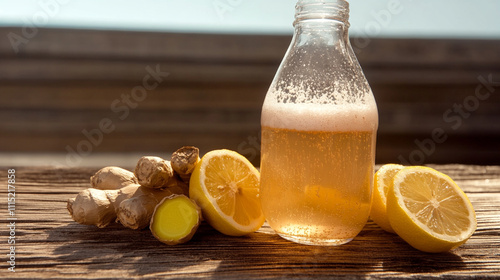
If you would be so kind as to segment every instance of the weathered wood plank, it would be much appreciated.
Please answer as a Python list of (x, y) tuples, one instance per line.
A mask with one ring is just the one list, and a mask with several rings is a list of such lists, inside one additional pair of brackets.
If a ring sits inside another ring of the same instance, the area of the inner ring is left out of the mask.
[[(500, 166), (432, 165), (437, 169), (450, 175), (468, 195), (477, 212), (478, 230), (466, 244), (448, 253), (440, 254), (429, 254), (416, 251), (394, 235), (386, 233), (372, 222), (368, 223), (360, 234), (350, 243), (337, 247), (318, 247), (295, 244), (281, 239), (266, 225), (257, 232), (245, 237), (230, 237), (220, 234), (204, 223), (190, 243), (177, 246), (167, 246), (155, 240), (148, 230), (137, 231), (127, 230), (117, 225), (104, 229), (75, 224), (66, 212), (65, 201), (87, 186), (89, 178), (98, 168), (67, 168), (61, 169), (16, 167), (16, 238), (16, 273), (7, 273), (7, 265), (3, 261), (0, 267), (3, 279), (35, 278), (39, 279), (110, 278), (130, 279), (173, 278), (219, 278), (223, 279), (250, 278), (433, 278), (457, 279), (474, 277), (496, 279), (500, 270), (500, 207)], [(0, 197), (6, 197), (6, 180), (0, 180)], [(7, 178), (7, 168), (0, 169), (0, 178)], [(7, 227), (1, 226), (0, 233), (3, 237), (8, 235)], [(5, 218), (6, 204), (1, 203), (0, 210)]]
[[(258, 138), (261, 106), (264, 95), (290, 41), (290, 36), (230, 35), (48, 29), (40, 28), (36, 36), (16, 55), (7, 40), (0, 40), (0, 120), (0, 152), (65, 152), (68, 145), (74, 147), (85, 138), (82, 134), (83, 129), (91, 130), (97, 127), (101, 119), (109, 117), (116, 123), (116, 131), (106, 137), (102, 144), (93, 148), (93, 152), (168, 152), (186, 143), (195, 144), (206, 150), (222, 147), (238, 150), (243, 153), (248, 149), (253, 153), (258, 152), (258, 145), (248, 145), (249, 139)], [(476, 106), (473, 99), (480, 75), (489, 76), (497, 83), (500, 76), (500, 40), (409, 39), (351, 38), (352, 44), (374, 91), (380, 114), (377, 159), (383, 162), (396, 161), (399, 155), (407, 156), (417, 148), (413, 142), (430, 137), (434, 128), (444, 128), (449, 138), (424, 162), (494, 164), (500, 164), (500, 96), (494, 92), (464, 117), (444, 120), (443, 114), (469, 100), (468, 108)], [(130, 93), (134, 87), (141, 84), (148, 65), (152, 67), (159, 65), (161, 70), (170, 74), (163, 82), (122, 121), (110, 107), (113, 102)], [(1, 27), (0, 38), (6, 38), (10, 31), (20, 34), (20, 28)], [(360, 42), (370, 42), (361, 49)], [(254, 156), (254, 163), (258, 164), (258, 157)]]
[[(0, 55), (3, 67), (0, 67), (0, 79), (15, 81), (49, 80), (53, 81), (78, 80), (126, 81), (132, 79), (142, 79), (145, 66), (160, 64), (163, 70), (176, 75), (171, 79), (193, 82), (209, 81), (269, 83), (289, 44), (291, 36), (187, 34), (143, 32), (103, 31), (52, 29), (39, 29), (38, 33), (19, 53), (15, 54), (7, 39), (0, 42)], [(356, 41), (360, 38), (352, 38), (353, 45), (359, 59), (371, 83), (400, 84), (435, 84), (440, 85), (477, 83), (476, 79), (479, 74), (498, 74), (500, 70), (499, 40), (381, 39), (370, 38), (368, 44), (362, 48), (356, 47)], [(0, 28), (0, 37), (5, 38), (11, 32), (20, 32), (19, 28)]]
[[(104, 110), (111, 111), (111, 105), (117, 100), (124, 104), (122, 95), (130, 95), (133, 88), (141, 84), (141, 80), (122, 83), (114, 83), (109, 81), (101, 82), (87, 82), (77, 83), (73, 82), (65, 83), (49, 83), (45, 82), (22, 84), (7, 82), (0, 84), (0, 91), (1, 95), (0, 104), (0, 109), (21, 110), (84, 110)], [(212, 110), (229, 109), (237, 110), (242, 109), (251, 109), (260, 110), (269, 85), (251, 84), (198, 84), (194, 85), (174, 83), (167, 81), (164, 85), (160, 84), (155, 90), (148, 92), (144, 100), (136, 101), (132, 100), (133, 104), (138, 103), (138, 110), (204, 110), (208, 108)]]
[[(85, 138), (81, 130), (90, 131), (98, 127), (102, 118), (110, 118), (116, 126), (115, 130), (106, 136), (102, 144), (94, 148), (93, 152), (168, 152), (187, 142), (198, 145), (204, 149), (223, 147), (238, 149), (242, 152), (250, 147), (248, 138), (259, 138), (260, 109), (267, 87), (262, 85), (219, 84), (203, 85), (168, 84), (149, 93), (147, 98), (138, 104), (138, 108), (130, 108), (130, 113), (122, 121), (123, 111), (113, 111), (110, 105), (134, 87), (134, 83), (71, 83), (51, 84), (43, 82), (24, 84), (7, 83), (0, 85), (0, 119), (9, 120), (0, 123), (3, 136), (0, 140), (0, 146), (3, 151), (16, 152), (30, 152), (47, 151), (65, 153), (67, 144), (73, 147)], [(373, 89), (378, 103), (380, 120), (378, 136), (377, 159), (383, 162), (397, 161), (399, 155), (408, 156), (416, 147), (414, 141), (429, 138), (434, 128), (444, 128), (448, 137), (446, 143), (437, 145), (436, 151), (426, 162), (452, 162), (497, 164), (500, 157), (500, 117), (498, 110), (500, 95), (493, 95), (466, 118), (462, 119), (459, 127), (455, 130), (456, 120), (446, 122), (442, 115), (456, 104), (461, 104), (474, 93), (475, 86), (415, 86), (411, 87), (375, 85)], [(252, 155), (256, 164), (259, 160)]]
[(0, 80), (19, 81), (84, 81), (88, 80), (107, 81), (139, 81), (140, 86), (144, 77), (148, 74), (146, 67), (150, 67), (153, 71), (166, 73), (183, 81), (192, 82), (236, 82), (243, 83), (264, 81), (270, 83), (277, 69), (277, 63), (273, 63), (260, 65), (256, 63), (238, 63), (227, 64), (214, 62), (210, 63), (198, 63), (149, 60), (139, 61), (132, 60), (116, 61), (108, 61), (96, 59), (71, 59), (49, 58), (20, 59), (15, 58), (2, 58), (2, 67), (0, 67)]
[[(193, 34), (149, 32), (58, 29), (51, 29), (39, 28), (36, 37), (31, 39), (16, 55), (8, 40), (0, 40), (0, 57), (18, 56), (27, 57), (80, 57), (84, 58), (95, 57), (102, 59), (115, 60), (132, 57), (153, 60), (162, 60), (171, 59), (191, 61), (195, 60), (204, 61), (279, 61), (283, 56), (291, 40), (291, 35), (256, 35), (216, 34)], [(473, 67), (479, 65), (486, 65), (498, 69), (500, 58), (498, 51), (500, 44), (500, 40), (426, 39), (404, 39), (396, 40), (389, 38), (354, 38), (350, 39), (354, 50), (359, 59), (370, 65), (378, 66), (387, 64), (410, 65), (428, 65), (432, 66), (447, 65), (453, 62), (452, 66)], [(14, 27), (0, 27), (0, 37), (6, 38), (10, 32), (21, 34), (22, 29)]]
[[(173, 33), (89, 30), (51, 29), (39, 28), (38, 34), (16, 54), (10, 44), (9, 40), (0, 40), (0, 56), (5, 57), (15, 56), (30, 57), (42, 57), (47, 56), (68, 58), (73, 57), (89, 58), (94, 57), (106, 60), (117, 60), (133, 57), (149, 60), (159, 60), (214, 61), (275, 61), (277, 56), (283, 57), (292, 36), (256, 35), (191, 34)], [(20, 28), (0, 27), (0, 37), (5, 39), (10, 32), (21, 34)]]
[[(219, 62), (185, 62), (153, 60), (137, 60), (110, 61), (95, 59), (32, 58), (28, 59), (10, 58), (2, 58), (2, 67), (0, 67), (0, 80), (21, 82), (38, 81), (75, 81), (82, 82), (88, 80), (122, 82), (133, 80), (141, 81), (146, 74), (146, 67), (156, 68), (171, 75), (171, 80), (206, 83), (210, 82), (227, 83), (263, 83), (270, 84), (279, 64), (279, 60), (267, 63), (262, 63), (239, 61), (227, 64)], [(487, 75), (491, 74), (498, 76), (500, 69), (492, 67), (478, 68), (443, 68), (434, 66), (418, 67), (391, 65), (383, 67), (361, 62), (368, 79), (372, 84), (405, 84), (418, 85), (477, 84), (478, 75)]]

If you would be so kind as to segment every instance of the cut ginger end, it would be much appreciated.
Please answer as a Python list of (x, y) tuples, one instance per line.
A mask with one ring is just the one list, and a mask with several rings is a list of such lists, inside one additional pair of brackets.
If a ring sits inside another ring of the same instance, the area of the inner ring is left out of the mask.
[(164, 198), (156, 207), (151, 220), (150, 229), (155, 238), (164, 243), (169, 245), (173, 245), (187, 242), (192, 238), (198, 227), (202, 219), (200, 207), (193, 201), (184, 195), (171, 195), (171, 196)]

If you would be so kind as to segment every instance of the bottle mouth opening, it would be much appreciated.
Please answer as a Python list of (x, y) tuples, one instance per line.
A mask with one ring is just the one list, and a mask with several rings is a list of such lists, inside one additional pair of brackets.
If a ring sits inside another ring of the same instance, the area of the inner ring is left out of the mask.
[(347, 1), (343, 0), (298, 0), (295, 9), (295, 20), (293, 24), (294, 25), (301, 21), (306, 20), (322, 19), (339, 21), (344, 23), (349, 28), (349, 5)]

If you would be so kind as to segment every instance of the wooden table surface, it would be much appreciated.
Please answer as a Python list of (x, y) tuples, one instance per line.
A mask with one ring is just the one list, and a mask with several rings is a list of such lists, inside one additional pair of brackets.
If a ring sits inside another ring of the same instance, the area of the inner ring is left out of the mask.
[(191, 241), (183, 245), (167, 246), (157, 241), (148, 230), (134, 231), (116, 225), (103, 229), (80, 225), (72, 221), (66, 209), (66, 200), (89, 186), (88, 177), (100, 168), (65, 168), (16, 167), (15, 200), (15, 272), (8, 272), (9, 245), (8, 238), (10, 233), (7, 204), (7, 180), (8, 168), (1, 168), (0, 173), (1, 224), (0, 231), (0, 279), (33, 278), (37, 279), (56, 278), (68, 279), (75, 278), (116, 278), (120, 279), (139, 278), (321, 278), (430, 278), (437, 277), (449, 279), (474, 277), (479, 278), (500, 278), (500, 166), (439, 165), (433, 167), (448, 174), (459, 184), (469, 197), (477, 213), (478, 227), (476, 232), (467, 243), (448, 253), (430, 254), (417, 251), (396, 236), (385, 232), (370, 220), (359, 235), (350, 243), (336, 247), (318, 247), (295, 244), (279, 238), (266, 224), (257, 232), (244, 237), (230, 237), (220, 234), (204, 223)]

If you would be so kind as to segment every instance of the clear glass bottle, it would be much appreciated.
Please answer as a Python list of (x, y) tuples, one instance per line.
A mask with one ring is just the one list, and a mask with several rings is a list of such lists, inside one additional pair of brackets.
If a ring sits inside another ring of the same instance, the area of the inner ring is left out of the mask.
[(317, 245), (337, 245), (349, 242), (362, 230), (369, 216), (372, 196), (376, 135), (378, 124), (378, 112), (373, 94), (350, 45), (348, 34), (349, 4), (343, 0), (299, 0), (296, 6), (295, 31), (291, 44), (266, 95), (262, 110), (261, 190), (260, 195), (264, 214), (270, 226), (283, 238), (299, 243)]

